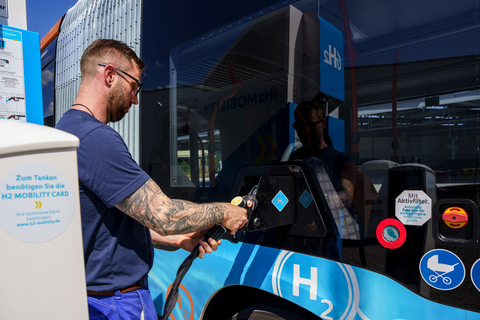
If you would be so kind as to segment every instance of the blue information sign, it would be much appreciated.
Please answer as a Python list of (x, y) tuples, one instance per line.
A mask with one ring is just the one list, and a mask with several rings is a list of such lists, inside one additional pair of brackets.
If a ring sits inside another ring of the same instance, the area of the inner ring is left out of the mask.
[(459, 257), (449, 251), (441, 249), (436, 249), (430, 251), (423, 256), (420, 262), (420, 270), (422, 277), (426, 283), (435, 288), (441, 290), (451, 290), (457, 288), (464, 281), (465, 275), (465, 267)]
[(281, 190), (280, 190), (275, 197), (271, 201), (276, 208), (281, 212), (285, 207), (289, 201), (289, 200)]
[(2, 79), (0, 82), (0, 119), (8, 119), (24, 121), (44, 125), (43, 114), (41, 72), (40, 45), (40, 39), (38, 33), (28, 31), (0, 24), (0, 49), (2, 57), (0, 59), (0, 72)]
[(344, 85), (345, 87), (344, 74), (343, 47), (343, 34), (331, 24), (319, 16), (320, 26), (320, 91), (340, 100), (345, 101)]

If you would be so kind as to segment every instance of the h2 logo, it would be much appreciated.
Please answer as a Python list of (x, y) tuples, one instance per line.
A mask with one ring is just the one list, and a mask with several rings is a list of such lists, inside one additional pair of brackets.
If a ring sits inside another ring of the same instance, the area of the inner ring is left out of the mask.
[(329, 49), (328, 50), (324, 50), (324, 62), (330, 65), (339, 70), (341, 70), (341, 58), (340, 54), (336, 49), (334, 46), (332, 52), (332, 46), (328, 44)]

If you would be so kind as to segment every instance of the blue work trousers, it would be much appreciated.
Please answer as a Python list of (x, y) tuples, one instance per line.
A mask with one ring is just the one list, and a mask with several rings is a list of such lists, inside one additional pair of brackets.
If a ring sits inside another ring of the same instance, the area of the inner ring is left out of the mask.
[(157, 315), (150, 292), (147, 288), (141, 288), (141, 289), (122, 294), (118, 289), (113, 296), (102, 296), (98, 295), (88, 296), (89, 319), (94, 320), (156, 320), (158, 319)]

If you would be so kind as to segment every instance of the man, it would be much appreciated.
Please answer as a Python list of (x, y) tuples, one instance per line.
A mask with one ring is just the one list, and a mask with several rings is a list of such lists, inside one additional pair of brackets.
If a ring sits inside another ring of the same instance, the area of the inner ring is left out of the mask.
[[(297, 133), (299, 138), (302, 143), (302, 147), (291, 154), (290, 160), (304, 159), (308, 157), (313, 157), (319, 159), (325, 164), (325, 168), (335, 189), (345, 208), (357, 219), (358, 215), (353, 205), (353, 200), (355, 188), (357, 167), (352, 158), (348, 155), (342, 152), (337, 151), (331, 146), (326, 144), (324, 140), (324, 131), (326, 124), (326, 119), (323, 112), (323, 107), (326, 102), (324, 98), (322, 102), (314, 100), (301, 102), (296, 108), (294, 113), (295, 121), (293, 126)], [(335, 238), (337, 231), (327, 227), (328, 230), (325, 256), (338, 259), (340, 258), (339, 250)]]
[(158, 319), (146, 283), (146, 276), (153, 264), (153, 243), (175, 245), (190, 251), (200, 242), (200, 258), (216, 249), (218, 243), (211, 239), (207, 244), (199, 231), (220, 222), (233, 233), (247, 222), (246, 210), (227, 203), (196, 204), (181, 200), (169, 199), (158, 186), (133, 160), (123, 140), (118, 133), (105, 124), (121, 120), (129, 110), (132, 104), (138, 104), (137, 95), (142, 85), (140, 79), (144, 64), (126, 44), (113, 40), (100, 39), (93, 42), (85, 51), (80, 61), (81, 81), (79, 92), (71, 109), (67, 111), (55, 127), (71, 133), (80, 138), (80, 146), (77, 151), (84, 252), (89, 309), (90, 317), (104, 317), (108, 319)]

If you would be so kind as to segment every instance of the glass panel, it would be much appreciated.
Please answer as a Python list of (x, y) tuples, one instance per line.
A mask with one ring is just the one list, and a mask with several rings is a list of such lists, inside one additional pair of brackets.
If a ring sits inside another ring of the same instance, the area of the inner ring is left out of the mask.
[[(226, 3), (218, 1), (214, 4), (208, 3), (208, 10), (204, 10), (207, 3), (195, 2), (199, 7), (197, 11), (172, 4), (153, 3), (144, 18), (145, 24), (153, 28), (144, 29), (144, 39), (152, 39), (143, 42), (142, 55), (147, 64), (144, 90), (142, 94), (143, 133), (150, 138), (143, 142), (142, 163), (147, 172), (161, 185), (162, 189), (183, 198), (200, 200), (221, 198), (229, 195), (239, 168), (246, 165), (273, 164), (278, 161), (289, 141), (288, 110), (284, 107), (293, 97), (293, 82), (289, 78), (293, 71), (291, 63), (294, 38), (289, 33), (295, 31), (301, 18), (301, 11), (288, 5), (296, 1), (250, 1), (238, 10), (223, 10)], [(150, 33), (157, 28), (164, 28), (171, 31), (176, 37), (168, 33), (158, 41), (154, 40), (158, 33)], [(185, 24), (192, 27), (172, 28), (178, 21), (181, 12)], [(165, 19), (159, 19), (153, 12), (171, 12)], [(306, 2), (311, 6), (316, 9), (316, 2)], [(206, 190), (214, 186), (216, 191)]]
[[(184, 127), (184, 132), (189, 131), (189, 135), (185, 134), (177, 137), (177, 158), (178, 166), (180, 167), (182, 176), (186, 176), (190, 181), (185, 181), (186, 186), (205, 187), (209, 186), (210, 181), (209, 176), (210, 161), (208, 148), (209, 142), (209, 131), (197, 132), (191, 127)], [(215, 175), (216, 177), (222, 168), (222, 156), (221, 151), (221, 139), (219, 130), (214, 130), (214, 141), (217, 151), (214, 158), (215, 164)]]
[(55, 60), (42, 70), (42, 86), (43, 106), (44, 124), (52, 127), (55, 125), (54, 120), (54, 81), (55, 73), (54, 75), (55, 65)]
[(56, 52), (56, 47), (57, 39), (59, 38), (54, 38), (54, 40), (42, 51), (41, 56), (41, 67), (42, 69), (46, 67), (54, 58), (55, 60)]
[[(395, 161), (402, 163), (422, 163), (426, 164), (435, 171), (437, 185), (443, 189), (459, 184), (476, 183), (477, 157), (479, 143), (478, 124), (478, 116), (480, 109), (480, 91), (471, 91), (402, 101), (397, 103), (397, 124), (399, 149)], [(393, 122), (391, 104), (367, 106), (360, 109), (358, 126), (362, 137), (359, 147), (363, 159), (378, 159), (387, 158), (391, 151), (392, 124)]]
[[(479, 10), (473, 1), (438, 2), (431, 0), (386, 2), (381, 0), (363, 1), (242, 1), (241, 5), (226, 1), (195, 1), (186, 6), (182, 2), (144, 1), (142, 56), (147, 66), (141, 100), (142, 124), (142, 166), (168, 196), (201, 202), (231, 199), (237, 173), (246, 167), (277, 166), (290, 157), (289, 152), (302, 146), (292, 126), (295, 106), (302, 101), (320, 98), (319, 93), (328, 94), (324, 114), (329, 116), (323, 135), (325, 143), (353, 158), (356, 174), (353, 207), (358, 213), (359, 238), (354, 240), (332, 230), (324, 240), (292, 233), (290, 226), (267, 231), (262, 237), (262, 244), (325, 257), (325, 242), (338, 244), (341, 261), (389, 275), (415, 292), (440, 302), (452, 304), (452, 299), (443, 297), (422, 282), (418, 266), (422, 255), (436, 247), (447, 247), (434, 240), (433, 223), (440, 225), (442, 221), (429, 218), (419, 225), (404, 221), (408, 236), (404, 245), (394, 250), (383, 248), (376, 235), (377, 225), (388, 218), (400, 220), (402, 209), (396, 206), (396, 200), (406, 190), (426, 197), (432, 207), (444, 199), (472, 201), (474, 210), (479, 203), (480, 102), (478, 62), (480, 50)], [(474, 261), (478, 258), (453, 244), (453, 251), (466, 261)], [(468, 286), (461, 286), (454, 298), (470, 296)], [(338, 45), (330, 43), (329, 34), (340, 38)], [(463, 306), (478, 308), (475, 301), (468, 301)], [(339, 72), (325, 75), (325, 67)], [(340, 204), (336, 218), (340, 219), (343, 208)], [(252, 179), (245, 185), (252, 186), (257, 182)], [(474, 227), (470, 233), (477, 234), (478, 225)]]

